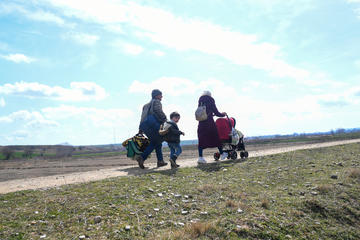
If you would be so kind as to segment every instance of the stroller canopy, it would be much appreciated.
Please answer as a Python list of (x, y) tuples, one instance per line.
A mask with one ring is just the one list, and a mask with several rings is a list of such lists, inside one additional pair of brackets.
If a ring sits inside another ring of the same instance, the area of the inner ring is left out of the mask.
[[(232, 128), (233, 127), (235, 126), (235, 119), (233, 118), (218, 118), (216, 121), (216, 125), (218, 132), (220, 140), (229, 140)], [(231, 127), (230, 125), (231, 123)]]

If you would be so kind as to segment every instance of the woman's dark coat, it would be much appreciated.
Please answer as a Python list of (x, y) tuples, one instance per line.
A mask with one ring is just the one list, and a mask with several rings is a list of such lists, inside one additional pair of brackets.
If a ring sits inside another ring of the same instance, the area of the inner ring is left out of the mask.
[(206, 109), (208, 116), (207, 120), (199, 122), (198, 127), (197, 134), (198, 132), (199, 147), (203, 149), (208, 148), (219, 147), (222, 145), (221, 144), (216, 126), (214, 121), (213, 116), (222, 117), (226, 116), (222, 114), (218, 111), (218, 110), (215, 104), (215, 100), (212, 97), (208, 96), (201, 96), (199, 100), (198, 107), (202, 104), (206, 106)]

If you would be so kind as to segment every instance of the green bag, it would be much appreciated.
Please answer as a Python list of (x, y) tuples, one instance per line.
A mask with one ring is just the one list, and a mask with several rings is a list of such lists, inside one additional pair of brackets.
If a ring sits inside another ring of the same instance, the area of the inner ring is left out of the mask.
[(134, 141), (133, 140), (129, 140), (127, 146), (126, 145), (127, 153), (127, 157), (132, 158), (133, 158), (137, 155), (143, 154), (142, 153), (137, 147)]

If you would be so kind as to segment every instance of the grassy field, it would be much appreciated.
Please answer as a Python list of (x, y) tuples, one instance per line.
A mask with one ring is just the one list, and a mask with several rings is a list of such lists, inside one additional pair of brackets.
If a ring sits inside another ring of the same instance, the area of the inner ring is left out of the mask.
[(295, 136), (280, 136), (276, 138), (262, 139), (253, 139), (246, 141), (245, 141), (247, 145), (258, 144), (264, 144), (285, 143), (289, 144), (298, 142), (305, 143), (317, 143), (335, 141), (345, 140), (352, 139), (356, 139), (360, 138), (360, 132), (350, 132), (348, 133), (338, 133), (334, 134), (307, 135), (301, 136), (303, 135)]
[(328, 148), (300, 151), (264, 157), (251, 158), (244, 162), (224, 162), (217, 164), (210, 164), (200, 167), (165, 171), (130, 177), (125, 177), (78, 185), (63, 186), (58, 188), (38, 191), (26, 191), (0, 195), (0, 239), (186, 239), (359, 239), (360, 233), (360, 169), (360, 143)]

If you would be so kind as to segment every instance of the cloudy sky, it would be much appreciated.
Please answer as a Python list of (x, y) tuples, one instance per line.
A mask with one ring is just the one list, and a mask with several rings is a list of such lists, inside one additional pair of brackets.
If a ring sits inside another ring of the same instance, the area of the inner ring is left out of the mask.
[(137, 132), (142, 105), (150, 100), (151, 89), (158, 88), (164, 92), (163, 105), (166, 115), (176, 110), (183, 116), (178, 125), (186, 134), (185, 139), (196, 139), (197, 122), (194, 117), (197, 101), (203, 90), (211, 90), (220, 111), (225, 111), (238, 120), (238, 128), (248, 136), (301, 132), (327, 131), (332, 129), (360, 127), (360, 0), (191, 0), (142, 0), (132, 1), (110, 0), (1, 0), (0, 8), (0, 145), (21, 144), (55, 144), (66, 142), (77, 145), (121, 142)]

